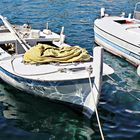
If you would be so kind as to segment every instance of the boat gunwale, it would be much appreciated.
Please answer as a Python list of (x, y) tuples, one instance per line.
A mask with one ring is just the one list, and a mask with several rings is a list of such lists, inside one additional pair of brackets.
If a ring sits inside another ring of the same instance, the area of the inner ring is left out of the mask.
[[(39, 83), (41, 85), (45, 85), (45, 87), (47, 83), (47, 86), (52, 86), (56, 85), (57, 82), (63, 83), (62, 84), (63, 85), (71, 85), (68, 83), (72, 83), (75, 84), (75, 80), (78, 84), (85, 83), (89, 82), (88, 77), (86, 78), (77, 79), (63, 80), (64, 79), (60, 80), (55, 80), (57, 81), (52, 80), (46, 80), (34, 79), (20, 76), (9, 72), (2, 67), (0, 65), (0, 71), (3, 72), (3, 73), (17, 81), (18, 80), (19, 82), (19, 79), (21, 83), (22, 82), (26, 81), (28, 83)], [(91, 78), (94, 79), (94, 77)], [(61, 84), (58, 85), (62, 86), (61, 85)]]
[(127, 43), (136, 47), (140, 48), (140, 46), (133, 44), (127, 41), (116, 36), (102, 29), (95, 24), (93, 25), (102, 31), (114, 37)]

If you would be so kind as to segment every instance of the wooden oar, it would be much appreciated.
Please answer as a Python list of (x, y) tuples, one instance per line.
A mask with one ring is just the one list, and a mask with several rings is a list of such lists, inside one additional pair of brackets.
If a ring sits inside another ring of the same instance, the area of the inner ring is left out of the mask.
[(15, 37), (16, 39), (21, 45), (26, 52), (29, 48), (30, 48), (32, 47), (28, 44), (27, 44), (25, 40), (20, 37), (16, 31), (12, 26), (7, 20), (5, 16), (4, 18), (1, 14), (0, 17), (4, 24)]

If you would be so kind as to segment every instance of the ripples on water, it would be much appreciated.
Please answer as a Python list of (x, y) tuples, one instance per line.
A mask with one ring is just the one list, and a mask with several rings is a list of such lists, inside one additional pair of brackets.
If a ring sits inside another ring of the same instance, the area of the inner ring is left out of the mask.
[[(90, 121), (82, 115), (73, 110), (65, 106), (47, 101), (46, 99), (39, 98), (17, 90), (1, 82), (0, 87), (0, 140), (17, 140), (21, 139), (26, 140), (30, 139), (37, 140), (41, 139), (54, 140), (83, 140), (100, 139), (100, 137), (97, 123), (94, 115)], [(108, 13), (110, 14), (117, 15), (124, 11), (129, 13), (133, 11), (134, 6), (137, 0), (95, 0), (97, 1), (89, 0), (62, 0), (64, 1), (56, 0), (15, 0), (1, 0), (0, 3), (1, 14), (8, 17), (13, 24), (22, 24), (28, 22), (35, 28), (43, 29), (46, 22), (49, 22), (49, 28), (56, 32), (60, 32), (61, 26), (65, 26), (65, 30), (66, 40), (69, 44), (76, 45), (87, 48), (92, 55), (92, 47), (95, 46), (93, 39), (93, 22), (99, 15), (99, 11), (101, 7), (106, 7)], [(114, 140), (112, 139), (121, 140), (131, 139), (140, 140), (140, 101), (133, 96), (134, 95), (140, 98), (140, 81), (136, 74), (136, 69), (125, 61), (106, 52), (104, 58), (105, 62), (113, 67), (115, 71), (113, 77), (115, 81), (104, 79), (101, 96), (98, 108), (105, 137), (106, 140)]]

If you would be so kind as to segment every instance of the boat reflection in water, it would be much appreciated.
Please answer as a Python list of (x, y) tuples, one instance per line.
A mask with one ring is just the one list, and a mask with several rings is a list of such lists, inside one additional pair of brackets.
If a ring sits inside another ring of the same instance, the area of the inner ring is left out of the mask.
[[(20, 130), (25, 131), (25, 135), (30, 135), (30, 133), (34, 133), (37, 135), (44, 134), (48, 135), (47, 134), (51, 136), (51, 138), (55, 138), (60, 139), (61, 137), (66, 138), (70, 137), (77, 138), (83, 138), (90, 139), (94, 134), (95, 136), (95, 130), (93, 130), (90, 126), (91, 120), (88, 119), (83, 115), (74, 110), (74, 108), (70, 109), (68, 108), (66, 104), (65, 105), (58, 104), (48, 100), (49, 99), (34, 96), (29, 94), (21, 94), (20, 95), (21, 91), (16, 90), (12, 87), (10, 87), (6, 85), (3, 86), (4, 92), (2, 90), (1, 93), (5, 93), (4, 95), (0, 97), (2, 102), (5, 107), (3, 111), (3, 114), (5, 118), (9, 120), (14, 119), (15, 123), (13, 127), (20, 128)], [(95, 128), (98, 133), (98, 128), (96, 123)], [(15, 94), (14, 92), (20, 92)]]

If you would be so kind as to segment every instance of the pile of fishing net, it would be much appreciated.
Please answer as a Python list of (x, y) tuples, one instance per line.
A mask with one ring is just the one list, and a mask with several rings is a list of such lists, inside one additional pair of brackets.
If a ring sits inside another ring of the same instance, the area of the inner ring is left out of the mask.
[(84, 61), (88, 61), (90, 59), (90, 55), (88, 54), (87, 50), (78, 46), (74, 46), (68, 47), (70, 46), (59, 47), (55, 47), (50, 45), (42, 44), (37, 44), (37, 45), (31, 48), (25, 53), (23, 57), (23, 61), (26, 63), (37, 64), (35, 63), (40, 63), (57, 62), (73, 62)]

